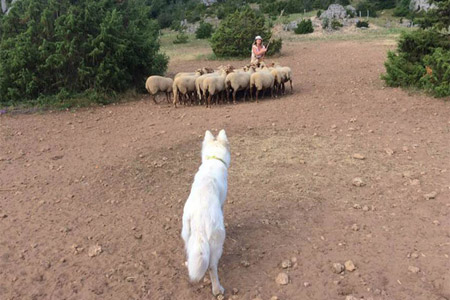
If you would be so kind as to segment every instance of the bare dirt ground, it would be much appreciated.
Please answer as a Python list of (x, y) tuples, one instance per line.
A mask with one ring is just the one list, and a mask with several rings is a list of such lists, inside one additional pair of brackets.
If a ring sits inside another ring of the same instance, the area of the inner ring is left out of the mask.
[[(294, 94), (255, 103), (216, 106), (211, 109), (200, 107), (173, 108), (163, 102), (155, 106), (148, 96), (131, 103), (67, 112), (0, 116), (0, 299), (213, 299), (209, 283), (192, 284), (188, 282), (182, 241), (180, 237), (182, 209), (200, 160), (200, 146), (205, 129), (226, 129), (232, 147), (232, 163), (229, 172), (229, 191), (225, 212), (227, 236), (219, 271), (221, 282), (226, 290), (225, 299), (324, 299), (386, 299), (450, 299), (450, 103), (397, 89), (385, 88), (379, 78), (390, 42), (378, 41), (357, 42), (336, 41), (287, 44), (278, 62), (293, 69)], [(189, 61), (173, 63), (169, 72), (192, 70), (203, 65), (216, 67), (224, 62)], [(356, 270), (337, 273), (333, 265), (354, 262)], [(281, 286), (274, 280), (281, 271), (289, 275), (289, 283)], [(291, 267), (282, 270), (281, 261), (291, 259)]]

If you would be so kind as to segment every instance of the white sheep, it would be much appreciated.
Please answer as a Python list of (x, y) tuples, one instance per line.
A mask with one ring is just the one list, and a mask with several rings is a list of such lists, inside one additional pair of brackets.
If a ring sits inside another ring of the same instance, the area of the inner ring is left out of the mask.
[(228, 73), (229, 73), (231, 69), (232, 68), (228, 67), (224, 69), (219, 71), (218, 71), (217, 75), (211, 76), (206, 77), (203, 81), (203, 85), (202, 87), (205, 93), (205, 96), (208, 95), (207, 97), (206, 108), (211, 107), (211, 99), (213, 96), (217, 96), (221, 93), (223, 98), (223, 93), (225, 90), (225, 79)]
[(261, 69), (256, 72), (252, 74), (251, 73), (250, 82), (250, 92), (251, 98), (253, 93), (253, 88), (257, 89), (256, 90), (256, 101), (258, 104), (258, 95), (261, 90), (263, 90), (263, 97), (266, 89), (270, 89), (271, 95), (271, 97), (273, 97), (273, 93), (274, 77), (267, 69)]
[(235, 105), (236, 101), (236, 93), (241, 90), (244, 90), (244, 103), (246, 98), (247, 93), (250, 87), (250, 80), (251, 74), (255, 73), (255, 67), (251, 66), (246, 68), (235, 70), (227, 75), (225, 80), (225, 84), (227, 89), (227, 100), (228, 98), (228, 92), (232, 90), (233, 102)]
[(217, 71), (212, 73), (210, 73), (204, 74), (198, 77), (195, 81), (195, 86), (197, 93), (198, 99), (201, 105), (204, 99), (206, 102), (205, 96), (205, 92), (203, 88), (203, 82), (205, 78), (218, 75)]
[(169, 101), (170, 93), (172, 93), (172, 89), (173, 81), (172, 79), (167, 77), (158, 76), (154, 75), (156, 76), (150, 76), (146, 81), (146, 82), (145, 86), (148, 92), (152, 95), (154, 103), (156, 104), (156, 94), (159, 92), (164, 92), (166, 95), (166, 99), (168, 103), (170, 103)]
[(292, 78), (292, 72), (290, 67), (285, 67), (278, 65), (272, 64), (272, 66), (276, 68), (279, 72), (281, 76), (281, 84), (283, 95), (285, 92), (285, 83), (289, 81), (290, 82), (291, 92), (292, 93), (293, 93)]
[(206, 67), (204, 67), (199, 69), (198, 69), (194, 72), (180, 72), (175, 75), (174, 79), (179, 77), (182, 76), (191, 76), (199, 74), (201, 75), (214, 72), (214, 70), (210, 68)]
[(199, 71), (198, 73), (197, 71), (194, 75), (189, 75), (179, 76), (174, 79), (173, 84), (173, 90), (174, 98), (173, 103), (175, 107), (179, 101), (180, 96), (183, 97), (183, 100), (185, 104), (188, 97), (191, 99), (191, 103), (193, 101), (193, 97), (195, 97), (195, 81), (200, 75)]

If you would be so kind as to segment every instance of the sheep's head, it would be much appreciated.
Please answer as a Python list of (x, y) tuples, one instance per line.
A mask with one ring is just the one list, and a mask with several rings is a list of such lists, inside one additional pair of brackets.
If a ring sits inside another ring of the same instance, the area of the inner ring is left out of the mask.
[(209, 73), (213, 73), (214, 71), (214, 69), (208, 67), (204, 67), (203, 70), (204, 70), (204, 74)]

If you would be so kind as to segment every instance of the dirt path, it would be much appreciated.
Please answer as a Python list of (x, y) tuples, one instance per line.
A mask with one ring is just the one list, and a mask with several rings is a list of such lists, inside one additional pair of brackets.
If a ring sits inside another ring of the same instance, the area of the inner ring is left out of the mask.
[[(0, 299), (213, 299), (208, 283), (193, 285), (188, 283), (180, 234), (182, 209), (200, 160), (200, 143), (205, 130), (226, 128), (232, 149), (228, 200), (225, 209), (227, 238), (218, 273), (228, 299), (316, 299), (345, 299), (349, 294), (358, 299), (450, 299), (450, 103), (420, 95), (411, 95), (399, 89), (384, 88), (379, 78), (389, 46), (380, 41), (366, 42), (316, 42), (286, 45), (279, 63), (292, 67), (295, 93), (275, 100), (216, 107), (209, 110), (202, 107), (171, 108), (165, 104), (154, 105), (149, 97), (131, 103), (79, 111), (24, 115), (0, 116)], [(224, 62), (196, 62), (171, 65), (171, 72), (194, 69), (202, 65), (217, 66)], [(333, 264), (352, 260), (357, 270), (335, 274)], [(274, 280), (281, 271), (289, 274), (290, 283), (281, 287)], [(292, 266), (283, 270), (280, 263), (287, 258), (293, 260)], [(353, 179), (360, 177), (364, 186), (354, 186)]]

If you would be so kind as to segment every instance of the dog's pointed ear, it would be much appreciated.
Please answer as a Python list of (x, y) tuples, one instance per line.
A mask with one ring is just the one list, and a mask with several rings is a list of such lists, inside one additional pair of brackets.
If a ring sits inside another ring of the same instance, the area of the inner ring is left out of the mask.
[(212, 133), (211, 133), (208, 129), (205, 133), (204, 141), (207, 142), (205, 141), (210, 141), (214, 140), (214, 137)]
[(228, 143), (228, 139), (226, 133), (224, 129), (222, 129), (219, 133), (217, 137), (218, 140), (225, 143)]

